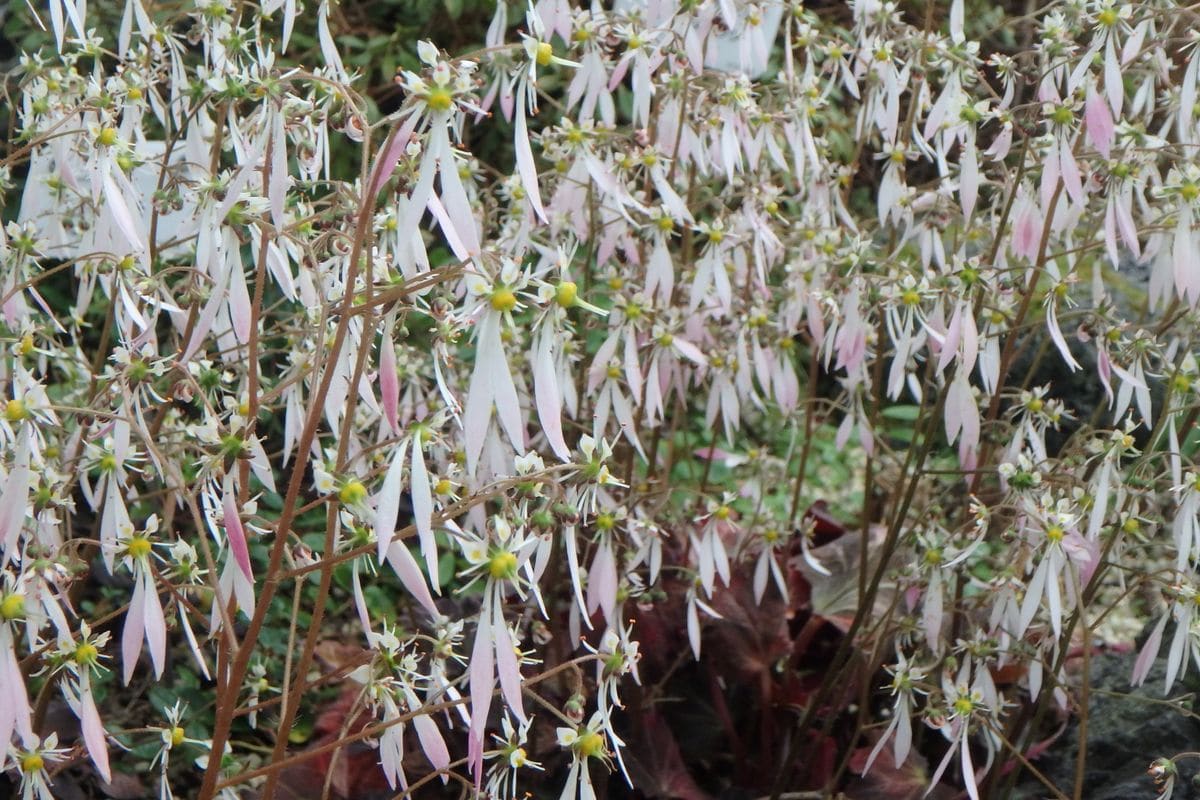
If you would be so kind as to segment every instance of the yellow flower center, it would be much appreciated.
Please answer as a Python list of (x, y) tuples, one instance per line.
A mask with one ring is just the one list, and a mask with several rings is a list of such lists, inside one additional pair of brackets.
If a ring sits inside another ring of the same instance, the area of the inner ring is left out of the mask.
[(17, 593), (13, 593), (5, 596), (0, 601), (0, 619), (7, 621), (17, 620), (23, 618), (24, 614), (24, 596)]
[(171, 743), (173, 747), (179, 746), (183, 741), (185, 737), (185, 732), (183, 728), (179, 726), (174, 726), (170, 732)]
[(538, 66), (546, 66), (550, 64), (553, 57), (553, 50), (552, 45), (548, 42), (539, 42), (537, 46), (535, 59)]
[(96, 663), (98, 656), (98, 650), (95, 645), (88, 642), (84, 642), (77, 646), (73, 654), (73, 658), (76, 663), (80, 665), (90, 665)]
[(428, 107), (436, 111), (447, 111), (451, 108), (453, 101), (453, 96), (449, 90), (441, 87), (435, 87), (428, 92), (425, 101)]
[(40, 754), (34, 753), (30, 753), (25, 755), (21, 758), (20, 765), (22, 772), (29, 774), (41, 771), (44, 767), (44, 759)]
[(577, 283), (570, 281), (564, 281), (558, 284), (555, 295), (555, 300), (562, 308), (570, 308), (574, 306), (577, 301), (578, 290)]
[(5, 410), (5, 417), (10, 422), (19, 422), (29, 417), (29, 412), (23, 400), (18, 399), (14, 399), (7, 402)]
[(344, 485), (339, 492), (338, 497), (340, 502), (345, 505), (354, 505), (364, 502), (368, 494), (366, 487), (359, 480), (351, 480)]
[(1064, 536), (1064, 531), (1059, 525), (1054, 525), (1046, 530), (1046, 536), (1049, 541), (1053, 543), (1061, 542)]
[(505, 551), (494, 554), (489, 561), (488, 570), (491, 577), (498, 580), (505, 579), (511, 579), (516, 576), (517, 564), (517, 558), (515, 554)]
[(589, 731), (578, 738), (576, 744), (577, 753), (584, 758), (596, 757), (602, 755), (605, 750), (604, 739), (600, 733)]
[(115, 128), (109, 127), (103, 127), (96, 136), (96, 141), (99, 146), (108, 147), (115, 145), (118, 141), (118, 134)]
[(513, 310), (518, 302), (515, 293), (509, 289), (505, 288), (498, 288), (490, 295), (490, 304), (493, 309), (502, 312), (508, 312)]
[(434, 491), (437, 495), (444, 496), (449, 494), (452, 489), (452, 484), (448, 479), (442, 478), (434, 485)]
[(148, 556), (152, 549), (150, 541), (145, 536), (133, 536), (130, 540), (127, 546), (127, 551), (130, 556), (136, 559), (144, 558)]

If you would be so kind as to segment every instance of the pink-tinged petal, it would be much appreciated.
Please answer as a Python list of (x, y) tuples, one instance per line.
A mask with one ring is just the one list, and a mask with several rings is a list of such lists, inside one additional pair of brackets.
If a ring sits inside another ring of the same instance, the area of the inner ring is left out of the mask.
[(404, 154), (421, 115), (415, 112), (409, 114), (401, 126), (396, 130), (388, 141), (375, 167), (371, 184), (371, 194), (376, 196), (394, 172), (399, 161)]
[(379, 562), (383, 562), (393, 541), (399, 510), (402, 486), (402, 478), (407, 442), (401, 444), (394, 455), (379, 492), (376, 497), (376, 512), (374, 522), (374, 531), (377, 541)]
[(663, 203), (674, 218), (689, 223), (693, 222), (693, 218), (683, 199), (675, 191), (668, 180), (665, 169), (660, 165), (651, 170), (651, 176), (656, 190)]
[(229, 213), (240, 200), (242, 192), (252, 176), (258, 172), (260, 154), (256, 149), (249, 152), (242, 162), (242, 166), (230, 181), (225, 190), (225, 198), (217, 209), (214, 219), (219, 226), (224, 221)]
[(978, 198), (980, 182), (980, 174), (978, 162), (978, 156), (972, 136), (964, 146), (960, 160), (960, 198), (964, 216), (969, 221)]
[[(576, 539), (576, 533), (574, 527), (566, 527), (563, 533), (564, 548), (568, 564), (568, 569), (574, 591), (577, 605), (580, 611), (586, 611), (586, 603), (584, 599)], [(590, 621), (584, 613), (584, 619), (590, 629)]]
[(1131, 676), (1131, 685), (1136, 686), (1142, 685), (1150, 672), (1161, 646), (1166, 624), (1170, 616), (1164, 613), (1143, 646), (1135, 662)]
[(226, 294), (228, 290), (230, 278), (230, 270), (223, 270), (222, 274), (198, 318), (190, 339), (179, 358), (180, 364), (186, 364), (198, 350), (208, 335), (219, 311), (224, 304)]
[[(1194, 109), (1197, 101), (1198, 70), (1200, 70), (1200, 58), (1193, 56), (1189, 61), (1180, 92), (1179, 109)], [(1186, 144), (1193, 143), (1195, 123), (1194, 114), (1182, 113), (1176, 115), (1179, 138)]]
[(236, 505), (236, 493), (233, 488), (232, 481), (227, 478), (224, 489), (223, 506), (223, 522), (231, 550), (238, 565), (246, 577), (253, 582), (253, 576), (246, 536)]
[(553, 345), (553, 336), (544, 333), (539, 337), (534, 360), (534, 387), (535, 403), (546, 440), (557, 457), (565, 463), (570, 462), (572, 457), (563, 437), (561, 416), (562, 399), (559, 391), (557, 372), (555, 368)]
[(1042, 176), (1040, 186), (1040, 199), (1042, 207), (1049, 207), (1051, 201), (1057, 188), (1061, 172), (1061, 166), (1056, 145), (1052, 145), (1053, 149), (1043, 163), (1042, 168)]
[(473, 765), (476, 782), (480, 781), (482, 773), (482, 748), (489, 710), (491, 705), (494, 683), (494, 653), (492, 640), (490, 598), (487, 598), (481, 611), (469, 666), (469, 686), (471, 723), (469, 733), (469, 748), (480, 747), (479, 762)]
[(598, 608), (602, 609), (606, 620), (611, 622), (616, 602), (618, 587), (618, 579), (615, 559), (610, 541), (605, 536), (599, 545), (589, 572), (587, 599), (587, 608), (590, 614)]
[(1141, 258), (1141, 251), (1137, 228), (1131, 213), (1132, 191), (1123, 192), (1114, 202), (1114, 209), (1118, 228), (1125, 244), (1135, 258)]
[(963, 779), (967, 792), (971, 800), (980, 800), (979, 790), (977, 784), (978, 777), (973, 766), (970, 750), (970, 736), (963, 735), (960, 742), (961, 762)]
[[(407, 782), (403, 767), (403, 735), (404, 725), (394, 725), (382, 734), (379, 741), (380, 764), (392, 789), (396, 788), (398, 783), (402, 789), (407, 790)], [(393, 714), (397, 713), (394, 706), (391, 710)]]
[[(416, 731), (421, 748), (433, 767), (439, 771), (448, 770), (451, 760), (444, 740), (437, 725), (429, 715), (421, 715), (413, 718), (413, 725)], [(442, 774), (443, 783), (447, 782), (449, 778), (448, 774)]]
[(950, 8), (949, 21), (949, 25), (952, 43), (961, 44), (965, 41), (964, 24), (965, 13), (963, 0), (952, 0)]
[(329, 26), (329, 9), (328, 0), (324, 0), (319, 6), (318, 15), (318, 36), (320, 48), (327, 67), (329, 68), (335, 81), (342, 83), (348, 83), (348, 77)]
[(1120, 61), (1116, 51), (1115, 36), (1108, 36), (1106, 45), (1104, 69), (1104, 88), (1113, 117), (1119, 118), (1122, 112), (1125, 90)]
[(1120, 268), (1120, 260), (1117, 237), (1115, 214), (1115, 198), (1110, 197), (1106, 205), (1103, 227), (1103, 235), (1106, 252), (1115, 270)]
[(1064, 138), (1059, 141), (1058, 146), (1062, 181), (1068, 195), (1076, 203), (1081, 205), (1084, 201), (1084, 196), (1081, 175), (1069, 142)]
[(1094, 87), (1089, 87), (1087, 94), (1087, 99), (1085, 105), (1085, 122), (1088, 138), (1102, 156), (1106, 159), (1110, 157), (1112, 146), (1115, 140), (1115, 126), (1109, 105), (1102, 96), (1095, 91)]
[(854, 414), (848, 411), (844, 416), (842, 422), (840, 423), (835, 436), (835, 446), (840, 450), (845, 447), (853, 430), (854, 424)]
[[(949, 747), (929, 781), (929, 786), (933, 787), (938, 785), (949, 764), (956, 752), (956, 747)], [(958, 733), (957, 729), (952, 722), (952, 736)]]
[(289, 182), (287, 156), (287, 140), (284, 128), (282, 113), (277, 112), (271, 115), (271, 173), (268, 188), (268, 197), (273, 225), (277, 231), (282, 232), (286, 226), (285, 207), (286, 190)]
[(143, 639), (145, 635), (145, 609), (146, 601), (144, 583), (140, 580), (136, 580), (134, 590), (125, 619), (125, 623), (122, 635), (122, 648), (123, 682), (127, 685), (132, 677), (140, 654)]
[(508, 361), (501, 342), (499, 328), (499, 318), (496, 314), (496, 335), (485, 356), (491, 376), (497, 417), (508, 438), (517, 452), (523, 452), (525, 448), (524, 416), (521, 410), (519, 399)]
[(32, 473), (29, 467), (30, 451), (30, 424), (26, 422), (21, 424), (21, 429), (16, 455), (2, 494), (0, 498), (0, 545), (4, 549), (0, 564), (6, 564), (18, 555), (19, 536), (23, 526), (27, 508)]
[(548, 219), (541, 200), (537, 170), (528, 134), (526, 115), (526, 90), (522, 87), (517, 90), (517, 100), (514, 121), (514, 144), (517, 170), (530, 205), (540, 220), (545, 224)]
[(32, 734), (32, 719), (23, 676), (15, 652), (15, 644), (8, 625), (0, 626), (0, 738), (0, 742), (9, 743), (15, 731), (25, 738)]
[(979, 346), (978, 331), (971, 307), (964, 307), (961, 326), (960, 347), (962, 355), (961, 368), (967, 375), (973, 370), (979, 354)]
[(80, 699), (80, 714), (81, 730), (88, 753), (99, 774), (105, 782), (112, 782), (105, 731), (96, 707), (90, 686), (85, 679)]
[(132, 250), (139, 252), (145, 249), (145, 245), (138, 231), (137, 226), (121, 192), (110, 173), (104, 175), (103, 186), (106, 204), (116, 224)]
[(637, 336), (631, 333), (625, 336), (623, 367), (632, 395), (635, 400), (641, 396), (643, 377), (638, 352)]
[(251, 436), (247, 444), (251, 456), (250, 465), (254, 474), (269, 492), (276, 493), (276, 486), (273, 473), (268, 456), (260, 440), (255, 436)]
[(409, 550), (401, 540), (394, 540), (387, 551), (387, 560), (394, 570), (404, 586), (413, 596), (432, 616), (437, 617), (439, 613), (427, 586), (423, 575), (419, 566)]
[(753, 591), (756, 604), (760, 604), (763, 597), (769, 576), (769, 566), (768, 562), (771, 558), (769, 549), (764, 549), (760, 554), (757, 561), (753, 578)]
[(943, 371), (958, 353), (958, 347), (962, 331), (962, 320), (963, 310), (960, 304), (955, 309), (941, 346), (938, 364), (938, 371)]
[(469, 474), (474, 474), (491, 419), (496, 388), (492, 379), (492, 361), (498, 352), (502, 357), (503, 350), (499, 343), (500, 331), (500, 317), (495, 313), (486, 313), (480, 322), (477, 333), (477, 352), (468, 391), (464, 415), (464, 441)]
[(252, 320), (251, 302), (248, 287), (239, 256), (236, 250), (232, 250), (227, 257), (227, 268), (230, 273), (229, 281), (228, 304), (232, 328), (239, 342), (244, 343), (248, 342)]
[(1036, 259), (1041, 234), (1040, 223), (1040, 210), (1031, 202), (1027, 202), (1018, 214), (1014, 224), (1012, 248), (1014, 254), (1030, 261)]
[[(466, 261), (470, 259), (472, 254), (460, 237), (455, 223), (441, 201), (436, 194), (431, 194), (428, 203), (428, 207), (441, 229), (447, 245), (458, 261)], [(468, 222), (463, 225), (472, 224)]]
[(450, 219), (465, 249), (470, 256), (478, 255), (481, 250), (476, 214), (459, 174), (457, 163), (454, 157), (447, 127), (440, 128), (440, 156), (439, 171), (441, 186), (441, 200)]
[(439, 557), (432, 524), (433, 508), (433, 498), (419, 435), (412, 442), (410, 474), (410, 492), (414, 515), (414, 523), (417, 530), (421, 551), (425, 560), (430, 582), (435, 592), (440, 592), (438, 569)]
[(1114, 397), (1111, 384), (1112, 366), (1112, 362), (1107, 350), (1100, 348), (1097, 353), (1097, 369), (1098, 375), (1108, 397), (1109, 403), (1110, 408), (1114, 401)]
[(521, 723), (527, 722), (523, 706), (521, 684), (522, 680), (519, 663), (515, 650), (515, 646), (498, 605), (492, 628), (494, 635), (497, 671), (503, 697), (510, 710)]
[(355, 606), (363, 631), (369, 635), (373, 631), (367, 606), (362, 588), (359, 561), (356, 559), (353, 563), (352, 574), (352, 593), (354, 598)]
[(400, 434), (400, 429), (398, 419), (399, 386), (398, 373), (394, 347), (391, 337), (392, 326), (390, 321), (385, 330), (380, 352), (379, 363), (380, 398), (385, 417), (393, 433)]
[(695, 659), (699, 662), (701, 649), (701, 633), (698, 612), (695, 600), (689, 602), (687, 610), (687, 628), (689, 640)]
[(143, 580), (145, 584), (144, 594), (145, 598), (144, 608), (145, 614), (145, 634), (149, 648), (151, 658), (157, 678), (161, 678), (165, 667), (167, 634), (164, 615), (160, 600), (152, 576), (149, 571), (143, 568)]
[(1047, 305), (1046, 315), (1048, 331), (1054, 344), (1059, 351), (1064, 361), (1073, 372), (1081, 368), (1071, 353), (1057, 320), (1057, 313), (1056, 303), (1052, 302)]

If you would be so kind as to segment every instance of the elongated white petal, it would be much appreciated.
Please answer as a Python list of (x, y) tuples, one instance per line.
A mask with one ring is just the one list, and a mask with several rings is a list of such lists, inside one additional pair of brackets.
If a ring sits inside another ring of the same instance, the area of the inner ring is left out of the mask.
[(419, 437), (413, 441), (410, 474), (410, 491), (414, 514), (414, 523), (417, 530), (421, 551), (425, 560), (430, 582), (434, 591), (440, 593), (440, 584), (438, 570), (439, 557), (432, 524), (433, 501), (429, 478), (424, 459), (424, 454)]

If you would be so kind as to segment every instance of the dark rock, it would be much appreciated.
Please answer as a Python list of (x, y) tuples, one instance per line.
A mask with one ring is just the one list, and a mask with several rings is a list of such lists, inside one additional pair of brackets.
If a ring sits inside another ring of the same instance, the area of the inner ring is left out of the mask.
[[(1091, 688), (1089, 705), (1086, 767), (1082, 797), (1092, 800), (1150, 800), (1158, 794), (1148, 769), (1153, 760), (1200, 749), (1200, 717), (1192, 710), (1193, 700), (1200, 683), (1193, 665), (1188, 680), (1176, 683), (1169, 696), (1164, 696), (1165, 660), (1159, 658), (1144, 685), (1132, 688), (1129, 681), (1136, 653), (1093, 655), (1089, 667)], [(1076, 755), (1079, 749), (1079, 719), (1072, 718), (1065, 735), (1033, 764), (1066, 796), (1073, 796)], [(1200, 771), (1200, 759), (1180, 760), (1174, 800), (1200, 797), (1192, 782)], [(1029, 800), (1052, 796), (1042, 784), (1026, 774), (1013, 797)]]

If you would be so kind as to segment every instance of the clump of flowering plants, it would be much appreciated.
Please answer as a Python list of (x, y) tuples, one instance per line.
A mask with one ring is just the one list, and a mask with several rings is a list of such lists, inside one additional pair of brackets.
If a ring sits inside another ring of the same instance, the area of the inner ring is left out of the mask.
[[(928, 762), (927, 786), (958, 785), (972, 798), (1007, 790), (1023, 769), (1062, 796), (1029, 761), (1052, 713), (1087, 712), (1089, 657), (1100, 643), (1128, 644), (1139, 618), (1154, 621), (1129, 676), (1143, 682), (1162, 651), (1168, 693), (1200, 657), (1200, 472), (1197, 453), (1200, 143), (1194, 10), (1167, 0), (1081, 0), (978, 10), (961, 0), (915, 6), (867, 0), (841, 5), (701, 0), (497, 6), (476, 50), (449, 53), (437, 39), (407, 42), (395, 83), (381, 86), (346, 58), (354, 32), (336, 2), (48, 2), (21, 10), (49, 32), (8, 77), (10, 136), (0, 162), (8, 199), (0, 249), (0, 768), (26, 797), (51, 797), (55, 781), (111, 781), (139, 771), (161, 797), (304, 797), (453, 792), (592, 798), (626, 784), (651, 795), (698, 796), (736, 784), (764, 792), (853, 788), (856, 773)], [(745, 771), (709, 769), (666, 724), (669, 692), (700, 692)], [(726, 702), (740, 681), (758, 714), (747, 724)], [(1157, 773), (1169, 795), (1175, 761), (1151, 752)], [(78, 725), (51, 729), (50, 706), (61, 705)]]

